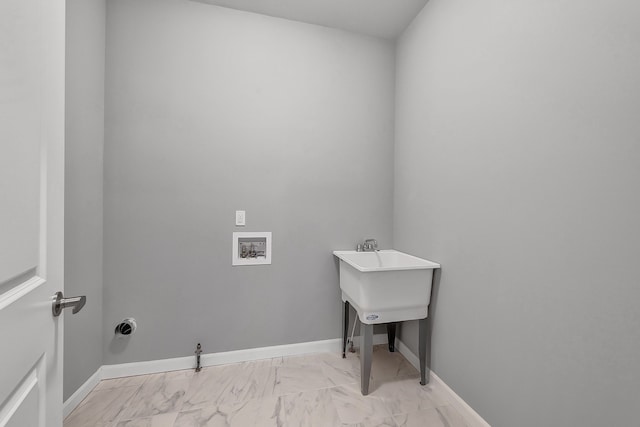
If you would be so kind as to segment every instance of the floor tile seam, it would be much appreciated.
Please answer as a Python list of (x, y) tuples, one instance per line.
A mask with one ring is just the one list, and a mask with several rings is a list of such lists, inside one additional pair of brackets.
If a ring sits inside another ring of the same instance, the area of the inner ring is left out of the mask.
[[(238, 405), (249, 403), (255, 401), (263, 401), (270, 398), (274, 398), (281, 397), (275, 395), (267, 394), (247, 399), (242, 399), (229, 401), (225, 401), (221, 403), (217, 402), (197, 403), (189, 407), (185, 407), (187, 404), (187, 399), (188, 391), (184, 396), (183, 402), (178, 412), (180, 413), (194, 410), (203, 409), (211, 407), (218, 407), (225, 404), (233, 406)], [(223, 396), (228, 395), (228, 393), (222, 393), (219, 395)]]
[[(416, 410), (399, 412), (395, 413), (391, 409), (390, 410), (391, 406), (390, 403), (388, 407), (393, 416), (395, 416), (406, 415), (419, 412), (421, 411), (430, 410), (438, 410), (436, 409), (446, 406), (450, 406), (448, 405), (439, 405), (433, 404), (430, 408), (429, 406), (421, 407), (420, 408)], [(386, 400), (385, 403), (387, 403)]]
[(393, 415), (392, 418), (398, 427), (399, 425), (400, 427), (400, 422), (397, 417), (404, 415), (408, 415), (406, 414), (399, 414), (397, 415)]
[(328, 390), (334, 388), (342, 387), (348, 385), (355, 384), (358, 382), (356, 381), (352, 382), (338, 385), (328, 385), (323, 387), (307, 389), (298, 390), (285, 393), (275, 393), (264, 397), (269, 397), (273, 398), (284, 397), (304, 393), (324, 390)]
[[(247, 373), (242, 376), (221, 376), (221, 378), (207, 378), (206, 376), (198, 377), (195, 375), (189, 378), (189, 386), (187, 392), (191, 391), (192, 387), (202, 386), (203, 382), (205, 384), (211, 381), (216, 381), (222, 383), (226, 388), (235, 386), (236, 378), (243, 378), (249, 381), (243, 381), (242, 383), (252, 382), (254, 376), (271, 377), (271, 371), (275, 372), (274, 368), (265, 368), (267, 367), (261, 369), (263, 372), (260, 374), (251, 374)], [(259, 384), (256, 382), (257, 385), (266, 387), (268, 383), (263, 384)]]
[[(136, 385), (140, 385), (145, 382), (151, 377), (159, 373), (148, 373), (146, 374), (136, 374), (114, 377), (106, 378), (102, 378), (98, 383), (97, 388), (100, 384), (104, 383), (121, 381), (125, 379), (136, 378), (144, 378), (140, 384), (131, 384), (130, 386)], [(165, 371), (160, 373), (172, 372), (176, 371)], [(120, 387), (126, 387), (124, 386), (117, 386)], [(114, 388), (116, 387), (111, 387)]]
[(139, 386), (144, 386), (149, 384), (161, 382), (164, 383), (172, 383), (180, 381), (185, 382), (191, 383), (193, 377), (185, 377), (181, 378), (177, 378), (169, 379), (160, 378), (153, 380), (148, 380), (146, 381), (142, 384)]
[[(181, 414), (196, 411), (200, 411), (205, 410), (211, 408), (215, 408), (217, 411), (223, 405), (228, 402), (222, 404), (218, 403), (202, 404), (203, 405), (198, 404), (187, 408), (185, 408), (184, 403), (181, 407), (176, 413)], [(236, 405), (236, 401), (228, 404), (230, 407)], [(240, 403), (246, 403), (250, 401), (244, 402), (237, 402)]]
[[(427, 395), (426, 397), (433, 403), (434, 407), (451, 406), (447, 399), (437, 395), (440, 392), (438, 387), (434, 387), (434, 384), (430, 382), (425, 385), (421, 385), (422, 389)], [(412, 379), (416, 379), (419, 385), (420, 377), (411, 375), (402, 377), (395, 379), (398, 381), (402, 381)], [(376, 390), (384, 384), (388, 384), (388, 380), (381, 384), (374, 384)], [(433, 387), (433, 389), (428, 389), (429, 386)]]
[(185, 390), (183, 406), (185, 404), (187, 399), (185, 398), (188, 396), (190, 396), (190, 391), (191, 393), (192, 388), (200, 386), (195, 380), (191, 379), (189, 382), (189, 383)]
[[(331, 401), (337, 414), (341, 424), (349, 426), (350, 425), (358, 424), (363, 423), (369, 419), (369, 417), (365, 417), (362, 421), (355, 423), (351, 423), (347, 422), (341, 417), (340, 412), (336, 403), (334, 399), (333, 393), (329, 393)], [(373, 398), (382, 404), (383, 408), (385, 409), (387, 413), (385, 417), (379, 417), (382, 419), (393, 417), (392, 413), (388, 406), (384, 400), (376, 396), (372, 396), (368, 395), (367, 397)], [(360, 397), (366, 397), (361, 395)], [(395, 423), (395, 418), (394, 421)]]
[(113, 427), (117, 426), (117, 425), (122, 419), (132, 401), (135, 396), (139, 391), (143, 384), (139, 384), (138, 388), (126, 402), (121, 406), (119, 411), (114, 420), (110, 421), (113, 423)]
[[(233, 405), (271, 398), (276, 398), (285, 397), (298, 394), (343, 387), (359, 383), (357, 379), (356, 381), (345, 382), (340, 384), (331, 384), (323, 387), (304, 389), (281, 393), (266, 393), (261, 396), (248, 399), (241, 399), (230, 402), (224, 402)], [(188, 408), (184, 408), (185, 400), (179, 412), (183, 412), (185, 410), (202, 409), (203, 407), (215, 406), (213, 405), (214, 404), (202, 405), (197, 404)], [(413, 378), (417, 379), (420, 377), (413, 375), (399, 376), (401, 377), (386, 378), (386, 380), (404, 380)], [(377, 396), (370, 396), (380, 400), (384, 400), (384, 398)], [(185, 397), (188, 393), (188, 390), (185, 394)]]
[(116, 420), (110, 422), (115, 426), (119, 423), (123, 422), (132, 421), (148, 418), (151, 418), (159, 416), (164, 416), (174, 414), (176, 414), (177, 419), (177, 415), (181, 412), (172, 411), (172, 412), (163, 413), (151, 415), (147, 415), (143, 416), (130, 418), (121, 416)]
[[(420, 378), (419, 376), (410, 375), (408, 376), (393, 377), (387, 378), (377, 379), (377, 380), (373, 378), (371, 380), (371, 384), (377, 388), (384, 384), (391, 382), (399, 381), (403, 381), (411, 379), (415, 379), (419, 384)], [(425, 387), (427, 386), (422, 386)]]
[(138, 388), (128, 400), (123, 407), (123, 409), (126, 409), (129, 405), (130, 407), (131, 402), (135, 400), (142, 391), (142, 389), (145, 384), (141, 384)]
[[(260, 384), (260, 388), (264, 389), (264, 391), (261, 395), (254, 398), (248, 399), (246, 401), (250, 401), (250, 400), (273, 397), (278, 397), (310, 391), (318, 390), (356, 383), (358, 381), (353, 381), (351, 382), (346, 382), (342, 384), (328, 384), (325, 386), (315, 388), (298, 390), (287, 392), (276, 392), (268, 390), (270, 383)], [(199, 385), (192, 381), (186, 391), (185, 396), (189, 395), (193, 387), (197, 387)], [(227, 381), (225, 389), (233, 385), (231, 381)], [(323, 373), (323, 380), (329, 381)], [(237, 403), (245, 401), (246, 400), (238, 400)]]
[(186, 399), (185, 399), (180, 407), (178, 411), (179, 413), (203, 409), (209, 407), (218, 407), (221, 405), (217, 403), (216, 403), (205, 405), (207, 404), (196, 404), (192, 406), (188, 407), (184, 407), (187, 403)]
[[(131, 419), (136, 419), (159, 415), (163, 415), (165, 413), (158, 413), (143, 415), (138, 417), (122, 419), (132, 405), (132, 401), (133, 403), (142, 391), (143, 387), (146, 383), (146, 380), (144, 383), (139, 385), (137, 390), (132, 395), (122, 406), (120, 411), (117, 417), (118, 422), (123, 421), (127, 421)], [(180, 398), (184, 401), (185, 392)], [(169, 380), (168, 382), (172, 382), (175, 380)], [(140, 400), (144, 400), (141, 395)]]
[[(424, 401), (427, 400), (432, 404), (434, 408), (445, 406), (450, 406), (449, 402), (443, 403), (441, 405), (439, 400), (435, 399), (438, 396), (431, 396), (436, 393), (429, 390), (425, 390), (426, 396), (422, 397), (416, 395), (416, 400)], [(384, 401), (391, 400), (395, 398), (391, 397), (380, 396)], [(414, 377), (408, 377), (401, 380), (414, 379)], [(426, 387), (425, 385), (420, 387)], [(380, 387), (380, 385), (377, 386)]]
[[(192, 382), (190, 378), (177, 378), (179, 379), (166, 380), (162, 380), (162, 381), (165, 385), (165, 386), (171, 384), (179, 382), (184, 382), (188, 385), (186, 387), (182, 388), (183, 392), (179, 399), (182, 399), (184, 401), (191, 383)], [(133, 399), (141, 392), (144, 387), (145, 384), (141, 384), (140, 387), (132, 397), (131, 400), (135, 400)], [(182, 401), (181, 405), (184, 403)], [(154, 395), (156, 394), (158, 393), (154, 393)]]
[(69, 418), (76, 411), (87, 403), (92, 395), (96, 392), (99, 392), (105, 390), (110, 390), (108, 389), (100, 389), (98, 388), (100, 383), (98, 383), (95, 387), (91, 389), (91, 390), (81, 401), (74, 409), (66, 418)]
[(412, 375), (390, 376), (385, 376), (377, 378), (372, 375), (371, 379), (375, 385), (375, 383), (387, 382), (391, 380), (403, 380), (413, 378), (420, 379), (419, 374), (417, 375)]
[(355, 381), (341, 383), (339, 384), (333, 384), (327, 387), (328, 388), (332, 388), (346, 386), (357, 384), (361, 383), (360, 382), (359, 380), (355, 380)]
[[(230, 402), (232, 403), (226, 402), (222, 404), (216, 403), (205, 405), (198, 405), (188, 408), (184, 408), (184, 405), (176, 414), (176, 420), (181, 414), (185, 414), (190, 412), (201, 411), (205, 411), (209, 409), (213, 409), (218, 412), (220, 411), (220, 406), (226, 404), (234, 408), (226, 415), (230, 415), (238, 410), (238, 407), (251, 402), (256, 402), (258, 407), (261, 407), (262, 404), (269, 399), (279, 399), (283, 396), (278, 397), (272, 396), (267, 396), (265, 397), (260, 397), (251, 399), (244, 401)], [(283, 426), (289, 425), (285, 423)]]
[(118, 389), (124, 388), (128, 387), (141, 386), (145, 383), (147, 379), (144, 379), (146, 380), (139, 384), (124, 385), (116, 386), (106, 386), (98, 388), (99, 384), (90, 392), (98, 391), (102, 391)]
[(364, 423), (368, 420), (379, 421), (386, 421), (391, 420), (394, 424), (390, 427), (399, 427), (399, 424), (393, 416), (389, 416), (387, 417), (383, 417), (369, 418), (365, 420), (364, 420), (360, 423), (342, 423), (341, 427), (350, 427), (356, 425), (358, 425)]
[(459, 413), (452, 405), (448, 404), (443, 404), (445, 405), (435, 405), (431, 408), (421, 408), (416, 410), (405, 412), (396, 413), (391, 416), (395, 418), (395, 417), (406, 416), (410, 415), (415, 414), (429, 410), (431, 410), (439, 412), (438, 409), (445, 408), (449, 408), (453, 410), (459, 414)]
[(323, 373), (327, 378), (329, 376), (328, 373), (333, 373), (337, 372), (341, 374), (347, 376), (345, 375), (351, 374), (359, 376), (360, 372), (359, 373), (360, 369), (342, 369), (338, 367), (328, 364), (324, 364), (320, 367)]
[[(106, 391), (104, 390), (95, 390), (95, 387), (83, 400), (64, 420), (72, 420), (72, 417), (77, 416), (78, 411), (89, 402), (91, 397), (95, 397), (94, 394), (96, 392)], [(115, 419), (116, 419), (121, 415), (124, 410), (126, 406), (131, 400), (131, 397), (125, 404), (120, 406), (120, 409), (114, 420), (105, 420), (100, 422), (109, 423), (113, 423)], [(139, 387), (141, 386), (124, 386), (118, 388), (128, 388)], [(132, 395), (132, 397), (137, 393), (137, 389)], [(115, 390), (113, 389), (105, 389), (108, 390)], [(117, 396), (114, 400), (117, 400)]]

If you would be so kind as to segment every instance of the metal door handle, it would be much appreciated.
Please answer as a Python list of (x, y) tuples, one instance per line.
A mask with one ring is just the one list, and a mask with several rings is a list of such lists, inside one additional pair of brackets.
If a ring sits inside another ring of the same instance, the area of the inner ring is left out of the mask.
[(62, 292), (57, 292), (53, 297), (53, 303), (52, 308), (53, 316), (55, 317), (59, 316), (64, 308), (73, 307), (72, 314), (76, 314), (83, 308), (86, 303), (86, 296), (80, 296), (68, 298), (64, 298)]

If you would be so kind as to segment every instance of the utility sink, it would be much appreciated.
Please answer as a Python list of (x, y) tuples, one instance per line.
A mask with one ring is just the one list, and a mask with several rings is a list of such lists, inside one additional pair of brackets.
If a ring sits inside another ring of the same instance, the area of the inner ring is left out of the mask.
[(386, 323), (389, 342), (389, 351), (394, 351), (396, 322), (419, 319), (418, 337), (419, 341), (420, 384), (424, 385), (428, 384), (427, 351), (427, 317), (434, 271), (441, 266), (437, 263), (394, 250), (364, 251), (334, 251), (333, 253), (340, 261), (340, 286), (344, 303), (343, 322), (343, 337), (342, 356), (345, 357), (349, 322), (350, 304), (354, 307), (361, 322), (360, 362), (361, 366), (361, 394), (368, 395), (372, 358), (373, 332), (373, 324)]
[(430, 299), (433, 271), (441, 266), (437, 263), (394, 250), (380, 250), (375, 252), (336, 251), (332, 252), (340, 261), (340, 284), (343, 302), (349, 302), (355, 309), (362, 324), (377, 324), (427, 318)]

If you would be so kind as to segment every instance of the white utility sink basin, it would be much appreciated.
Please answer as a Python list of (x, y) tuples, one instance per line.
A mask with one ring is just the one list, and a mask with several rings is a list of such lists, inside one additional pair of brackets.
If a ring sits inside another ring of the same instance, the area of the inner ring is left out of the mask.
[(426, 318), (428, 314), (428, 307), (430, 300), (433, 272), (441, 266), (437, 263), (394, 250), (381, 250), (376, 252), (334, 251), (333, 254), (340, 259), (340, 284), (343, 302), (349, 302), (357, 311), (360, 321), (364, 324), (376, 324)]

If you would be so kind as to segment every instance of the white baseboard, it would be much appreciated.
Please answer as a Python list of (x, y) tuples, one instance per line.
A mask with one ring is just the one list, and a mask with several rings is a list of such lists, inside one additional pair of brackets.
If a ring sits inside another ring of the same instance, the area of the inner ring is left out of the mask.
[[(492, 427), (457, 394), (439, 377), (431, 369), (429, 372), (429, 382), (434, 384), (435, 387), (439, 387), (444, 393), (451, 406), (455, 408), (465, 419), (470, 427)], [(400, 340), (396, 340), (398, 351), (418, 370), (420, 370), (419, 358)]]
[[(206, 354), (201, 354), (201, 366), (205, 367), (210, 366), (273, 358), (327, 352), (341, 352), (342, 339), (325, 340), (265, 347)], [(108, 379), (162, 372), (195, 368), (195, 356), (184, 357), (102, 366), (102, 379)], [(373, 339), (374, 345), (386, 343), (388, 337), (384, 334), (376, 334)], [(354, 336), (354, 343), (357, 347), (360, 338)]]
[(63, 407), (63, 417), (66, 418), (84, 399), (98, 384), (102, 378), (102, 367), (99, 367), (94, 374), (90, 377), (64, 402)]
[[(95, 387), (101, 380), (195, 368), (195, 356), (173, 358), (112, 365), (102, 365), (64, 404), (63, 412), (65, 417), (69, 415)], [(206, 354), (201, 355), (201, 363), (202, 367), (281, 357), (327, 352), (341, 352), (342, 338), (257, 348)], [(431, 381), (438, 384), (447, 396), (450, 404), (464, 416), (471, 427), (491, 427), (477, 413), (435, 374), (431, 370), (430, 375)], [(396, 349), (419, 371), (419, 358), (401, 341), (396, 338)], [(373, 338), (374, 345), (387, 344), (387, 334), (376, 334)], [(359, 337), (354, 337), (354, 345), (359, 345)]]

